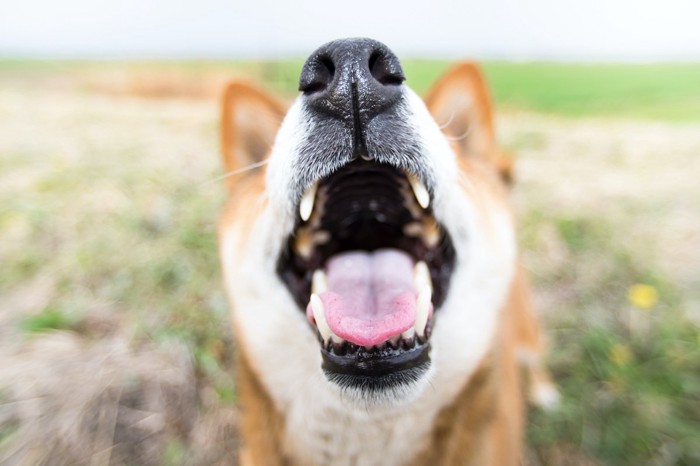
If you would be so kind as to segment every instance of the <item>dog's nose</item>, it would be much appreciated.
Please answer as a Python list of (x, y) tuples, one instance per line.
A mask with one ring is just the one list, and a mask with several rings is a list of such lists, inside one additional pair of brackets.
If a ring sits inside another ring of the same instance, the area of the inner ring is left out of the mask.
[(374, 117), (390, 108), (400, 99), (405, 78), (399, 61), (389, 48), (380, 42), (371, 39), (360, 38), (337, 40), (323, 45), (308, 58), (302, 69), (299, 90), (303, 92), (309, 108), (326, 116), (343, 120), (357, 132), (363, 132), (362, 128)]

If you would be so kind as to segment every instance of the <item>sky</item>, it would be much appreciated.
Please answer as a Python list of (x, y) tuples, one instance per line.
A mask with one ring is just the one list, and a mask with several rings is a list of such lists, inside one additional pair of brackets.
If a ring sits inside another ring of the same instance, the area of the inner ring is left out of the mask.
[(249, 0), (243, 1), (195, 0), (3, 0), (0, 19), (0, 57), (83, 58), (170, 58), (303, 57), (324, 42), (341, 37), (368, 36), (384, 42), (402, 56), (429, 57), (467, 57), (518, 60), (629, 61), (700, 60), (700, 0), (480, 0), (402, 0), (356, 0), (345, 2), (310, 0)]

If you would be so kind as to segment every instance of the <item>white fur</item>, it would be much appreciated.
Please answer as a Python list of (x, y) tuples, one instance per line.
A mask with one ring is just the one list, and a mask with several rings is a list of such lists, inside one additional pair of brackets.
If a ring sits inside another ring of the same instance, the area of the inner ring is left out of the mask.
[(295, 160), (294, 154), (298, 153), (298, 145), (305, 139), (307, 134), (311, 131), (309, 119), (304, 116), (304, 111), (300, 99), (297, 99), (289, 109), (276, 136), (266, 173), (266, 189), (271, 202), (271, 206), (281, 218), (289, 222), (281, 227), (282, 231), (289, 232), (293, 223), (292, 211), (291, 207), (296, 203), (290, 202), (289, 195), (290, 180)]
[(238, 233), (233, 227), (224, 233), (221, 250), (226, 282), (230, 294), (236, 326), (243, 330), (241, 343), (286, 422), (286, 450), (298, 457), (301, 464), (335, 464), (388, 465), (405, 463), (423, 448), (437, 412), (457, 395), (488, 350), (496, 328), (499, 313), (512, 278), (515, 260), (515, 243), (511, 221), (508, 212), (492, 212), (484, 218), (459, 185), (460, 181), (453, 151), (420, 99), (411, 92), (408, 96), (410, 119), (428, 151), (427, 158), (437, 180), (434, 202), (435, 215), (450, 233), (458, 256), (448, 297), (437, 313), (431, 344), (432, 367), (422, 382), (408, 388), (403, 398), (388, 406), (368, 405), (346, 396), (323, 376), (318, 342), (306, 319), (275, 272), (275, 263), (285, 236), (291, 229), (293, 218), (288, 208), (288, 180), (299, 140), (307, 129), (302, 118), (303, 111), (299, 102), (293, 105), (278, 135), (269, 164), (267, 182), (270, 205), (259, 217), (244, 248), (237, 247)]

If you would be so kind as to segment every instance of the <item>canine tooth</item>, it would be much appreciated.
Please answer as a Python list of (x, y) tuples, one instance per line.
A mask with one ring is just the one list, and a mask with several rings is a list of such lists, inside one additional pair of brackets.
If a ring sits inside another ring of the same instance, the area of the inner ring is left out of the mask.
[(401, 183), (400, 191), (403, 199), (403, 205), (408, 209), (411, 214), (412, 218), (416, 219), (420, 219), (423, 214), (423, 210), (421, 206), (416, 203), (414, 192), (407, 181)]
[(317, 294), (312, 294), (310, 298), (310, 302), (315, 321), (324, 343), (330, 339), (335, 343), (342, 343), (345, 341), (333, 333), (328, 324), (325, 317), (325, 312), (323, 302)]
[(409, 340), (414, 338), (415, 334), (415, 327), (411, 327), (411, 328), (402, 333), (401, 335), (404, 340)]
[(415, 331), (418, 336), (422, 338), (425, 334), (425, 330), (428, 320), (432, 292), (430, 285), (425, 285), (420, 292), (417, 301), (417, 308), (416, 321), (414, 325)]
[(430, 203), (430, 196), (428, 191), (424, 184), (413, 174), (409, 174), (408, 179), (414, 194), (419, 204), (423, 209), (427, 209)]
[(327, 277), (324, 271), (320, 269), (314, 271), (312, 278), (312, 293), (315, 295), (327, 291), (328, 289)]
[(432, 290), (432, 283), (430, 273), (427, 264), (423, 261), (418, 261), (414, 267), (414, 284), (417, 290), (422, 291), (425, 286), (428, 286)]
[(324, 342), (325, 342), (331, 338), (332, 332), (326, 321), (323, 303), (320, 298), (317, 294), (312, 294), (310, 298), (310, 302), (316, 325), (319, 331)]
[(299, 211), (301, 217), (303, 221), (308, 221), (313, 211), (317, 188), (317, 183), (313, 183), (306, 191), (303, 195), (300, 202)]

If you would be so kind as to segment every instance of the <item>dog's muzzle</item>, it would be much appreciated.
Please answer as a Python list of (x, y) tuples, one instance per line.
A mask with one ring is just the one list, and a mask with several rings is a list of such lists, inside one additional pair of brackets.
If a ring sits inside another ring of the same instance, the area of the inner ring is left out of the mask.
[(398, 60), (386, 46), (370, 39), (347, 39), (326, 44), (313, 53), (303, 67), (300, 82), (306, 124), (310, 129), (298, 155), (294, 177), (299, 188), (298, 214), (294, 228), (278, 261), (278, 272), (320, 337), (324, 371), (330, 380), (342, 386), (377, 391), (416, 381), (426, 372), (430, 364), (429, 341), (434, 313), (445, 299), (454, 262), (454, 250), (449, 235), (432, 214), (430, 172), (417, 131), (408, 124), (403, 71)]

